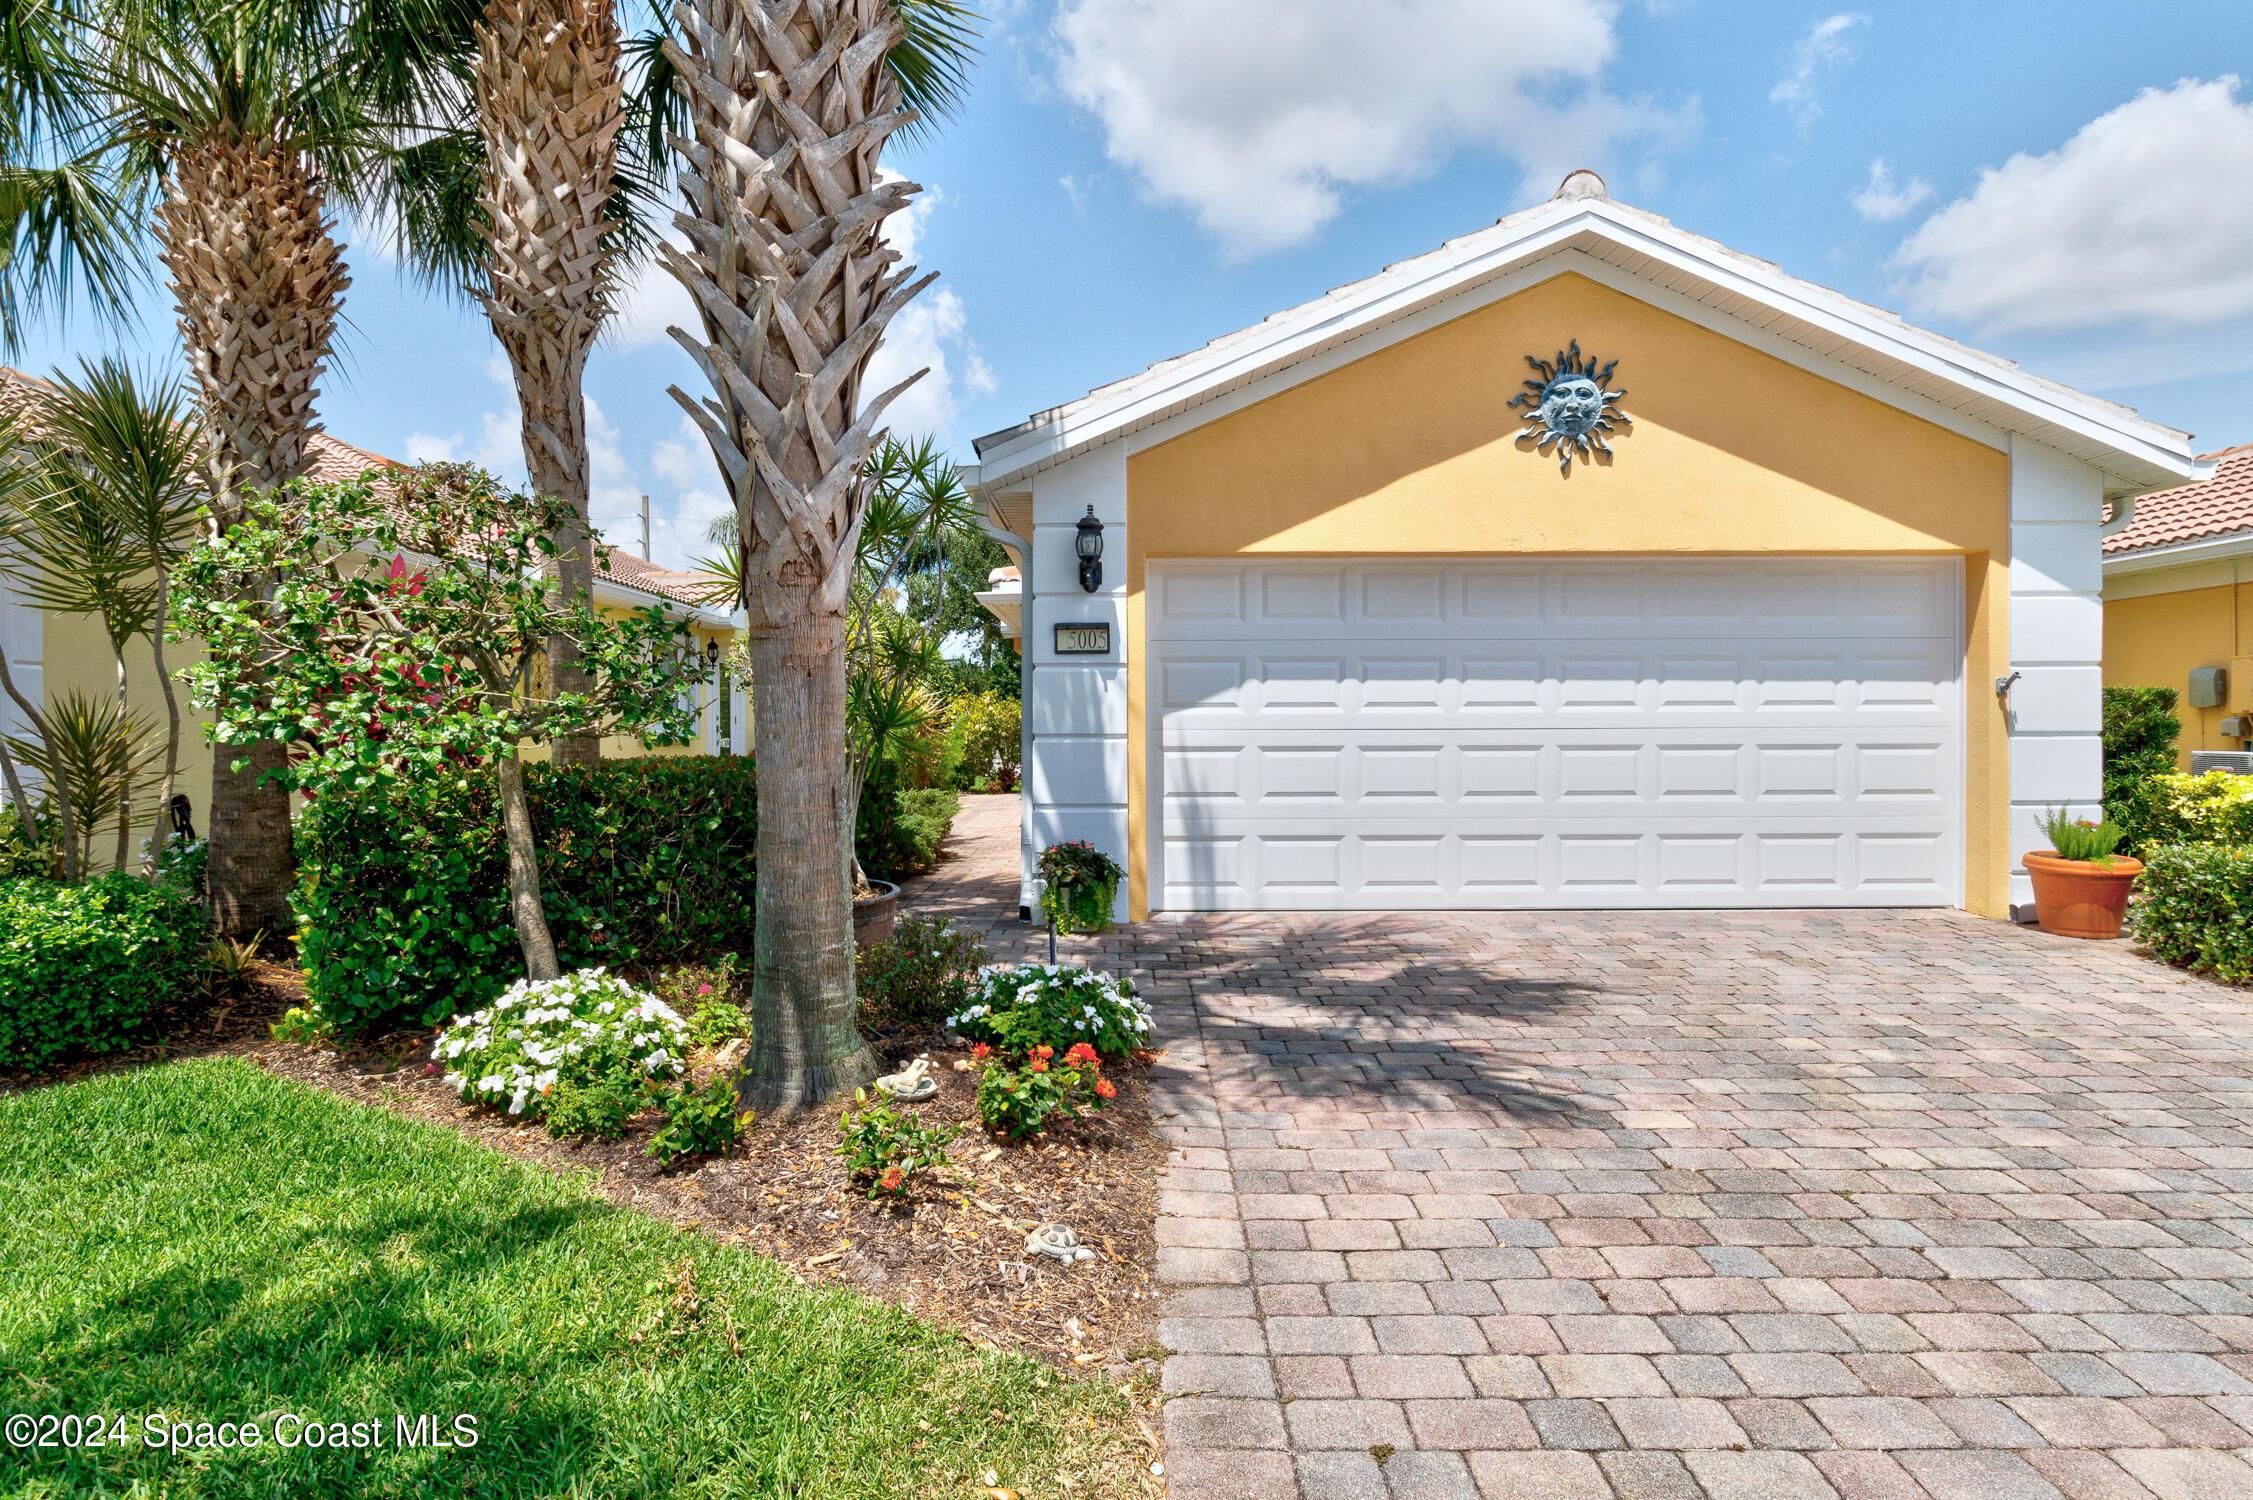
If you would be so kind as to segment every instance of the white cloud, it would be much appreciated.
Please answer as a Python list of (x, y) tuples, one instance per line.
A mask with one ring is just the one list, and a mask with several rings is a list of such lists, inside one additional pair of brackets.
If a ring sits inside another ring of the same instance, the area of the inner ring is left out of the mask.
[(1616, 47), (1616, 0), (1537, 8), (1497, 5), (1491, 0), (1075, 0), (1064, 0), (1056, 22), (1060, 85), (1104, 124), (1109, 157), (1135, 172), (1153, 199), (1185, 208), (1234, 256), (1250, 256), (1301, 243), (1336, 216), (1350, 190), (1412, 181), (1433, 171), (1456, 146), (1475, 146), (1514, 157), (1543, 192), (1573, 166), (1604, 166), (1616, 141), (1659, 124), (1657, 112), (1609, 97), (1598, 82)]
[(2253, 199), (2242, 188), (2253, 176), (2253, 102), (2237, 99), (2238, 78), (2227, 76), (2211, 81), (2185, 80), (2168, 89), (2150, 89), (2080, 129), (2061, 149), (2042, 155), (2021, 154), (1983, 173), (1975, 190), (1934, 214), (1904, 242), (1893, 261), (1903, 294), (1915, 312), (1988, 330), (2045, 331), (2132, 323), (2168, 327), (2211, 323), (2253, 312)]
[(1914, 177), (1905, 184), (1898, 183), (1887, 163), (1881, 158), (1872, 161), (1866, 185), (1852, 196), (1851, 201), (1860, 216), (1866, 221), (1883, 222), (1900, 218), (1932, 195), (1933, 190), (1930, 184)]
[(1820, 91), (1832, 76), (1854, 59), (1854, 47), (1849, 32), (1868, 23), (1868, 16), (1857, 13), (1838, 13), (1817, 22), (1793, 48), (1791, 70), (1771, 88), (1770, 101), (1785, 106), (1802, 132), (1810, 128), (1821, 113)]

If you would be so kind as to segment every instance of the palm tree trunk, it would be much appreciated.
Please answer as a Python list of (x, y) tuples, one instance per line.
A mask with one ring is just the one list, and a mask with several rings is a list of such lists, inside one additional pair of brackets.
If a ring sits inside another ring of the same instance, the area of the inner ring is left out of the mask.
[(845, 733), (846, 688), (842, 617), (810, 611), (789, 629), (752, 628), (749, 644), (763, 709), (756, 717), (758, 823), (752, 1045), (741, 1100), (751, 1110), (789, 1109), (859, 1087), (879, 1071), (857, 1025), (850, 881), (839, 851), (849, 854), (854, 816), (846, 779), (837, 774)]
[[(479, 126), (487, 153), (483, 195), (488, 220), (490, 289), (485, 305), (496, 336), (511, 361), (522, 417), (522, 441), (533, 490), (571, 503), (578, 525), (557, 537), (557, 586), (567, 597), (592, 591), (590, 483), (583, 377), (586, 359), (609, 307), (613, 286), (611, 258), (605, 242), (623, 90), (619, 33), (611, 0), (488, 0), (477, 30), (479, 53), (475, 74)], [(589, 687), (574, 641), (560, 635), (548, 643), (551, 691), (580, 693)], [(599, 758), (599, 737), (590, 733), (557, 737), (553, 754), (558, 763), (591, 764)]]
[(657, 251), (698, 304), (703, 337), (671, 329), (712, 387), (706, 401), (671, 392), (704, 433), (732, 490), (742, 545), (752, 667), (760, 702), (754, 719), (759, 795), (754, 1041), (741, 1096), (755, 1109), (814, 1101), (871, 1077), (876, 1067), (853, 1018), (851, 914), (844, 856), (854, 809), (848, 802), (844, 613), (870, 485), (864, 472), (885, 407), (911, 381), (864, 402), (860, 381), (887, 324), (923, 286), (884, 243), (881, 226), (917, 189), (878, 173), (883, 141), (913, 119), (884, 60), (906, 31), (893, 0), (687, 0), (675, 12), (682, 38), (663, 45), (687, 104), (694, 138), (673, 140), (689, 211), (678, 219), (690, 248)]
[(560, 978), (561, 970), (544, 910), (535, 833), (530, 814), (521, 761), (512, 753), (495, 756), (508, 857), (508, 878), (511, 915), (526, 967), (527, 977), (536, 981)]
[(175, 794), (182, 727), (177, 694), (168, 669), (164, 652), (165, 634), (169, 617), (169, 576), (167, 568), (158, 567), (151, 643), (155, 672), (163, 695), (167, 716), (167, 731), (164, 769), (151, 836), (149, 865), (151, 874), (170, 837), (168, 822), (172, 800)]
[[(184, 143), (172, 151), (155, 226), (180, 316), (179, 326), (213, 444), (210, 481), (215, 522), (223, 531), (239, 517), (245, 497), (274, 490), (305, 471), (307, 438), (320, 429), (313, 410), (343, 294), (349, 283), (317, 174), (302, 154), (268, 139), (222, 134)], [(261, 778), (284, 765), (285, 748), (277, 742), (217, 746), (209, 807), (207, 881), (215, 924), (222, 933), (284, 932), (294, 925), (287, 898), (294, 883), (288, 793)], [(262, 581), (245, 580), (246, 598), (260, 594)], [(239, 759), (249, 763), (240, 774), (229, 769)]]
[[(133, 777), (129, 774), (121, 781), (118, 797), (118, 827), (115, 846), (114, 868), (122, 872), (129, 867)], [(129, 710), (127, 666), (122, 642), (113, 638), (112, 642), (116, 681), (116, 703), (121, 722)]]

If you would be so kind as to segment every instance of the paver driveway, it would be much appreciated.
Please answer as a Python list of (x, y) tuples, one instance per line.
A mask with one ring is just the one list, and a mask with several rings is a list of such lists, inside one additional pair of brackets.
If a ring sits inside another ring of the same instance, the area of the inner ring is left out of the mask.
[[(1165, 1324), (1169, 1492), (1189, 1498), (1530, 1496), (2253, 1497), (2253, 1009), (2244, 995), (2137, 959), (2124, 944), (2077, 943), (1955, 913), (1797, 913), (1202, 918), (1142, 925), (1081, 954), (1133, 968), (1160, 1008), (1177, 1151), (1161, 1206), (1162, 1274), (1180, 1286)], [(1014, 819), (994, 804), (965, 824), (1014, 861)], [(1000, 922), (996, 945), (1035, 941), (1028, 927)]]

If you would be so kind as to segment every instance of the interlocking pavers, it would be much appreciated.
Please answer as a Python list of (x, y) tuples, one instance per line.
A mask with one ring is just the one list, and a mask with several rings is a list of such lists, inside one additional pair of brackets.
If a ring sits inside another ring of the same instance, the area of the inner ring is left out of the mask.
[[(1175, 1151), (1160, 1189), (1159, 1277), (1181, 1291), (1163, 1306), (1171, 1493), (1245, 1500), (1363, 1496), (1844, 1496), (1851, 1500), (2116, 1500), (2253, 1493), (2253, 1018), (2246, 995), (2153, 965), (2122, 944), (2077, 943), (1955, 913), (1720, 912), (1197, 917), (1071, 940), (1072, 957), (1132, 972), (1158, 1011), (1154, 1107)], [(910, 905), (977, 924), (999, 957), (1035, 956), (1046, 944), (1016, 911), (1016, 802), (970, 798), (953, 862), (908, 890)]]

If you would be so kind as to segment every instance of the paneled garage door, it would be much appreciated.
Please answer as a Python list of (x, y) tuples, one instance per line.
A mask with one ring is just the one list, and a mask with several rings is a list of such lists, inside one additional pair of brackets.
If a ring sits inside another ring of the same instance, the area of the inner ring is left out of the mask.
[(1147, 635), (1154, 906), (1161, 910), (1843, 906), (1951, 905), (1960, 903), (1963, 821), (1960, 565), (1952, 559), (1732, 559), (1466, 562), (1153, 562)]

